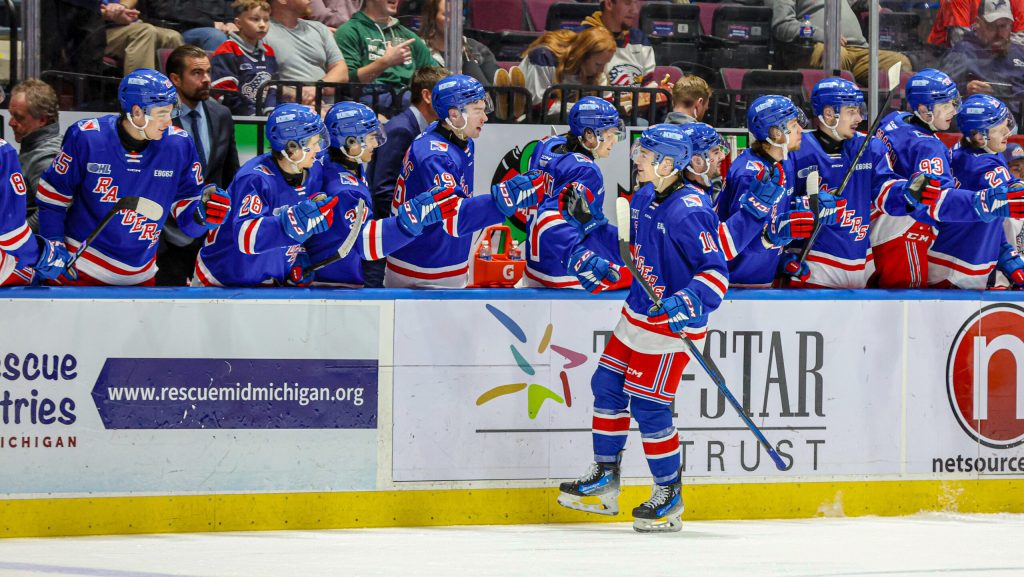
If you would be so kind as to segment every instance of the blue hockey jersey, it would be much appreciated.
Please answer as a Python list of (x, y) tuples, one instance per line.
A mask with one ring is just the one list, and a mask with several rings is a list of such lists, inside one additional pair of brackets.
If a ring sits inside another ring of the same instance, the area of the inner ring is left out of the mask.
[(76, 269), (91, 278), (108, 285), (136, 285), (150, 282), (156, 275), (156, 251), (165, 220), (171, 215), (185, 235), (199, 238), (207, 229), (194, 220), (203, 183), (202, 170), (192, 138), (184, 130), (171, 126), (159, 141), (150, 141), (142, 152), (127, 151), (121, 142), (116, 127), (120, 115), (110, 115), (99, 118), (83, 120), (70, 127), (65, 134), (61, 150), (41, 177), (37, 195), (40, 236), (53, 240), (65, 240), (70, 251), (76, 250), (123, 195), (139, 196), (155, 201), (165, 209), (160, 221), (152, 222), (132, 211), (122, 211), (99, 234), (75, 264)]
[(716, 210), (721, 223), (718, 232), (719, 241), (725, 257), (729, 262), (729, 276), (732, 286), (757, 287), (769, 287), (775, 278), (782, 249), (766, 247), (760, 240), (766, 222), (756, 218), (741, 208), (740, 200), (747, 192), (760, 173), (771, 168), (777, 175), (780, 170), (782, 174), (781, 184), (786, 192), (772, 211), (791, 206), (794, 191), (793, 178), (795, 171), (792, 157), (780, 162), (757, 154), (751, 149), (745, 149), (730, 165), (723, 189), (717, 200)]
[(415, 238), (398, 225), (396, 216), (378, 220), (372, 219), (372, 201), (363, 170), (357, 175), (345, 167), (327, 159), (324, 166), (324, 192), (339, 198), (332, 227), (326, 232), (313, 236), (304, 243), (312, 264), (334, 255), (348, 235), (358, 216), (356, 211), (359, 199), (365, 202), (363, 221), (359, 240), (348, 255), (316, 272), (313, 285), (358, 288), (364, 286), (362, 262), (381, 259), (391, 252), (409, 243)]
[(26, 221), (26, 202), (27, 186), (21, 171), (17, 151), (4, 140), (0, 139), (0, 206), (0, 285), (9, 284), (26, 284), (31, 281), (38, 255), (38, 244)]
[[(716, 241), (719, 222), (709, 198), (700, 188), (690, 184), (680, 186), (659, 203), (656, 199), (653, 183), (646, 183), (633, 195), (630, 205), (631, 221), (623, 224), (630, 226), (631, 252), (638, 271), (663, 298), (685, 289), (691, 289), (700, 299), (705, 314), (698, 322), (686, 328), (685, 333), (691, 339), (702, 339), (706, 335), (708, 314), (718, 309), (729, 285), (728, 269), (724, 255)], [(669, 329), (666, 314), (648, 318), (647, 314), (653, 303), (638, 280), (633, 280), (620, 319), (614, 331), (616, 337), (636, 352), (660, 354), (687, 350), (685, 343)]]
[(451, 187), (463, 198), (456, 216), (439, 223), (428, 225), (414, 241), (388, 255), (385, 283), (386, 287), (441, 288), (463, 288), (467, 284), (473, 232), (504, 221), (506, 217), (496, 208), (490, 194), (473, 197), (474, 142), (470, 140), (465, 149), (451, 142), (440, 133), (436, 121), (414, 139), (403, 161), (402, 171), (396, 185), (392, 209), (393, 215), (403, 202), (439, 185)]
[(306, 249), (286, 234), (276, 216), (282, 211), (322, 192), (322, 156), (311, 166), (301, 186), (293, 187), (285, 180), (271, 153), (265, 153), (246, 162), (237, 173), (228, 189), (232, 204), (232, 211), (224, 225), (208, 234), (197, 260), (193, 286), (248, 286), (269, 285), (286, 280), (298, 254)]
[(548, 163), (558, 156), (565, 153), (560, 153), (556, 149), (566, 146), (567, 138), (563, 135), (553, 135), (545, 137), (538, 141), (528, 161), (528, 170), (546, 170)]
[[(806, 260), (810, 271), (810, 277), (806, 284), (811, 286), (835, 288), (864, 288), (870, 273), (871, 250), (869, 232), (873, 202), (880, 195), (885, 195), (901, 180), (893, 171), (884, 145), (879, 139), (872, 139), (857, 165), (842, 195), (846, 203), (844, 212), (836, 223), (822, 228)], [(818, 132), (804, 134), (801, 149), (791, 154), (796, 172), (795, 194), (799, 198), (807, 198), (806, 179), (810, 172), (817, 171), (820, 178), (820, 189), (836, 194), (850, 165), (866, 138), (863, 134), (858, 133), (843, 142), (839, 153), (830, 154), (823, 149)]]
[[(928, 285), (936, 288), (987, 289), (989, 277), (996, 265), (1002, 244), (1006, 241), (1002, 219), (997, 219), (989, 223), (979, 222), (975, 223), (943, 222), (937, 224), (938, 234), (928, 254)], [(986, 153), (982, 148), (962, 147), (958, 144), (952, 152), (952, 172), (959, 187), (977, 190), (1020, 181), (1011, 175), (1003, 155)]]
[(601, 207), (604, 202), (605, 192), (603, 175), (594, 160), (584, 154), (572, 152), (555, 156), (547, 162), (545, 170), (553, 179), (552, 189), (556, 193), (545, 198), (536, 211), (531, 211), (527, 232), (525, 286), (538, 287), (583, 289), (578, 280), (567, 272), (569, 257), (578, 245), (582, 244), (603, 258), (619, 266), (623, 263), (618, 253), (617, 230), (614, 225), (606, 224), (591, 231), (586, 238), (582, 238), (575, 227), (565, 222), (559, 211), (558, 193), (571, 183), (577, 182), (588, 188), (595, 197), (594, 206)]

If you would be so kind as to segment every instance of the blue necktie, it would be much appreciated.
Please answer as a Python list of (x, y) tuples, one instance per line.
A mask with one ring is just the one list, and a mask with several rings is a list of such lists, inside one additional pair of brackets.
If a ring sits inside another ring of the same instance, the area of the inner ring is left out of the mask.
[(199, 127), (200, 115), (198, 111), (194, 109), (188, 113), (190, 125), (190, 131), (193, 137), (197, 153), (205, 174), (207, 158), (205, 149), (201, 140)]

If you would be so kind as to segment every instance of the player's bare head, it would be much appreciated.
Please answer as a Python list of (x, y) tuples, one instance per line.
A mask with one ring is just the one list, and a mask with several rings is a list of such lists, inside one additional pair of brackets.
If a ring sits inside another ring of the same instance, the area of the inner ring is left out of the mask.
[(673, 102), (675, 111), (688, 114), (697, 120), (701, 120), (707, 111), (713, 91), (704, 79), (695, 75), (688, 75), (679, 79), (672, 87)]

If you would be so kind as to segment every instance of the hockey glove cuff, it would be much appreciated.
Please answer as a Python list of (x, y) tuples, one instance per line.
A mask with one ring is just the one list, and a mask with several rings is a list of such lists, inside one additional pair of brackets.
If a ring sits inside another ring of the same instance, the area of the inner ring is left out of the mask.
[(334, 214), (333, 210), (338, 201), (338, 197), (321, 194), (314, 198), (303, 201), (282, 211), (278, 216), (285, 233), (297, 243), (302, 243), (314, 234), (320, 233), (329, 229), (333, 223)]
[(685, 328), (699, 319), (703, 314), (703, 305), (696, 293), (688, 289), (684, 289), (662, 300), (662, 308), (652, 307), (648, 312), (648, 316), (657, 316), (663, 313), (667, 315), (670, 330), (675, 333), (682, 333)]
[(209, 230), (213, 230), (224, 224), (231, 210), (231, 199), (228, 193), (212, 184), (204, 188), (199, 204), (198, 209), (194, 214), (196, 222)]

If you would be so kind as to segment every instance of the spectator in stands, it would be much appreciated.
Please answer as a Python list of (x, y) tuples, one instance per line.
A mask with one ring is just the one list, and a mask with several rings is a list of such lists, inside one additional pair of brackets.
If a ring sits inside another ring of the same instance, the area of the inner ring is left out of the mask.
[(1020, 144), (1012, 142), (1008, 144), (1007, 148), (1004, 152), (1004, 157), (1009, 167), (1011, 174), (1018, 179), (1024, 180), (1024, 148)]
[[(780, 42), (791, 43), (798, 40), (804, 17), (809, 15), (814, 29), (813, 37), (815, 44), (809, 68), (821, 68), (824, 56), (824, 22), (825, 0), (770, 0), (769, 5), (773, 8), (772, 32), (775, 39)], [(840, 2), (840, 69), (852, 71), (857, 82), (862, 86), (869, 86), (869, 48), (861, 30), (859, 22), (849, 3), (845, 0)], [(897, 62), (902, 62), (902, 72), (912, 72), (912, 64), (905, 55), (893, 51), (879, 50), (879, 69), (885, 71)]]
[(277, 77), (278, 67), (274, 50), (263, 41), (269, 28), (270, 3), (266, 0), (236, 0), (232, 5), (236, 14), (234, 22), (239, 32), (229, 34), (229, 38), (216, 51), (212, 59), (213, 77), (213, 88), (233, 91), (237, 93), (225, 95), (221, 101), (233, 114), (242, 115), (266, 114), (276, 106), (276, 89), (268, 88), (261, 111), (256, 110), (257, 91), (264, 83)]
[(609, 84), (620, 86), (638, 86), (651, 84), (655, 65), (654, 52), (649, 40), (638, 27), (640, 0), (602, 0), (602, 10), (594, 13), (583, 21), (583, 27), (604, 28), (613, 34), (616, 45), (616, 50), (612, 58), (608, 63), (605, 70)]
[(942, 60), (940, 68), (961, 86), (966, 86), (966, 94), (984, 93), (1004, 97), (1016, 96), (1024, 93), (1024, 46), (1010, 42), (1010, 36), (1013, 25), (1013, 16), (1007, 0), (984, 0), (979, 8), (972, 31), (965, 33), (962, 40), (953, 47)]
[[(931, 32), (927, 39), (928, 43), (940, 47), (948, 48), (956, 45), (971, 28), (977, 17), (977, 12), (982, 0), (941, 0)], [(1014, 22), (1011, 41), (1024, 45), (1024, 0), (1009, 0)]]
[(145, 22), (161, 27), (178, 31), (186, 44), (196, 45), (205, 50), (212, 52), (227, 39), (227, 33), (238, 31), (233, 23), (233, 13), (231, 9), (231, 0), (139, 0), (139, 9)]
[(709, 103), (712, 95), (712, 90), (704, 79), (695, 75), (688, 75), (679, 79), (672, 87), (673, 105), (673, 111), (667, 115), (665, 121), (674, 124), (686, 124), (696, 122), (702, 122), (703, 118), (709, 107)]
[(41, 175), (60, 151), (62, 136), (58, 122), (59, 118), (58, 100), (55, 91), (46, 83), (36, 79), (28, 79), (15, 86), (11, 92), (11, 98), (8, 106), (10, 115), (9, 125), (14, 133), (15, 141), (20, 144), (18, 158), (27, 187), (27, 209), (28, 223), (33, 232), (38, 232), (38, 221), (35, 197)]
[[(432, 104), (431, 95), (434, 84), (451, 75), (447, 69), (440, 67), (425, 67), (416, 71), (411, 82), (411, 105), (402, 112), (396, 115), (383, 125), (387, 141), (377, 149), (373, 161), (369, 164), (366, 174), (373, 200), (373, 218), (386, 218), (391, 216), (391, 203), (394, 197), (395, 186), (403, 166), (402, 161), (413, 139), (426, 129), (429, 124), (438, 120)], [(383, 287), (385, 260), (364, 262), (364, 287)]]
[(614, 57), (616, 49), (615, 40), (607, 29), (602, 27), (588, 27), (577, 33), (570, 30), (549, 31), (545, 33), (527, 47), (523, 54), (524, 58), (519, 65), (525, 77), (525, 86), (530, 92), (535, 103), (539, 103), (546, 112), (554, 108), (557, 102), (542, 103), (543, 95), (546, 89), (553, 85), (562, 84), (593, 85), (608, 85), (608, 79), (604, 72), (609, 61)]
[(414, 32), (403, 25), (396, 19), (398, 0), (364, 0), (363, 8), (336, 30), (335, 39), (350, 70), (354, 71), (355, 78), (362, 83), (380, 82), (401, 91), (409, 88), (413, 74), (419, 68), (435, 65), (428, 47)]
[[(425, 0), (419, 33), (420, 37), (425, 41), (437, 66), (445, 66), (446, 30), (446, 0)], [(473, 39), (463, 36), (462, 41), (463, 52), (462, 65), (462, 73), (474, 77), (486, 86), (495, 83), (495, 75), (499, 68), (493, 52), (483, 44)]]
[[(167, 75), (177, 90), (179, 116), (173, 120), (174, 125), (189, 133), (195, 145), (205, 182), (215, 184), (222, 189), (227, 189), (239, 167), (239, 159), (235, 139), (234, 125), (230, 110), (210, 97), (211, 79), (211, 64), (207, 53), (195, 45), (182, 45), (169, 55), (166, 67)], [(186, 286), (194, 270), (197, 255), (205, 237), (195, 238), (185, 235), (170, 218), (164, 225), (157, 257), (156, 285), (165, 286)]]
[[(320, 80), (324, 82), (339, 83), (349, 82), (349, 70), (342, 55), (329, 30), (322, 23), (304, 19), (310, 14), (310, 0), (271, 0), (271, 25), (265, 39), (267, 44), (273, 47), (279, 68), (280, 80), (313, 82)], [(301, 103), (313, 104), (315, 92), (312, 87), (303, 87)]]
[(180, 33), (174, 30), (158, 27), (140, 20), (140, 11), (135, 8), (138, 0), (120, 0), (120, 2), (113, 1), (101, 5), (102, 16), (110, 24), (106, 31), (106, 55), (123, 61), (123, 73), (127, 74), (139, 68), (157, 69), (157, 49), (174, 49), (184, 43)]
[(41, 43), (40, 62), (42, 70), (57, 70), (77, 72), (89, 74), (101, 74), (103, 57), (106, 46), (106, 30), (100, 6), (100, 0), (42, 0), (40, 7), (40, 21), (46, 24), (47, 41)]
[(327, 26), (330, 31), (334, 33), (336, 29), (349, 20), (360, 8), (362, 4), (362, 0), (311, 0), (311, 12), (310, 19), (320, 22)]

